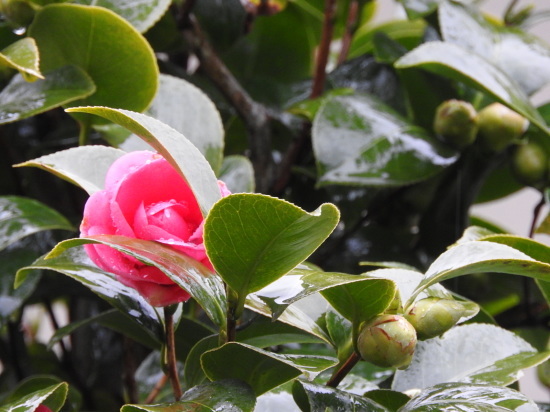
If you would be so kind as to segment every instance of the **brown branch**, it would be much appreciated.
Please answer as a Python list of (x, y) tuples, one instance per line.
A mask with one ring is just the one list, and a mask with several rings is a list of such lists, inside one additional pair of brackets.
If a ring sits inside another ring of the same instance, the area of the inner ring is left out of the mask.
[(545, 198), (543, 194), (542, 197), (538, 204), (535, 207), (533, 211), (533, 216), (529, 232), (529, 238), (534, 238), (534, 236), (536, 229), (537, 222), (543, 207), (545, 204)]
[(152, 390), (147, 397), (144, 402), (145, 404), (149, 404), (153, 403), (156, 398), (159, 394), (163, 387), (164, 387), (168, 380), (168, 376), (165, 374), (163, 374)]
[(332, 376), (326, 384), (329, 387), (336, 388), (358, 362), (362, 358), (354, 351), (346, 361)]
[(201, 69), (233, 106), (243, 120), (247, 128), (250, 152), (250, 158), (254, 166), (257, 191), (266, 192), (271, 185), (273, 170), (273, 161), (271, 153), (271, 134), (269, 126), (269, 118), (265, 107), (253, 100), (220, 59), (204, 35), (194, 16), (190, 15), (188, 25), (181, 28), (184, 38), (199, 61)]
[(352, 38), (357, 26), (357, 20), (359, 8), (359, 4), (358, 0), (352, 0), (349, 6), (345, 29), (345, 31), (342, 40), (342, 44), (339, 55), (337, 61), (338, 65), (342, 64), (347, 58), (351, 44)]
[(177, 362), (175, 350), (175, 344), (174, 327), (173, 316), (171, 309), (164, 307), (165, 325), (166, 363), (168, 376), (171, 383), (176, 402), (180, 399), (183, 393), (180, 385), (177, 367)]
[(323, 24), (322, 35), (317, 56), (316, 63), (315, 72), (312, 89), (310, 96), (311, 99), (319, 97), (323, 93), (326, 74), (326, 67), (328, 59), (333, 32), (336, 7), (336, 0), (325, 0), (324, 20)]

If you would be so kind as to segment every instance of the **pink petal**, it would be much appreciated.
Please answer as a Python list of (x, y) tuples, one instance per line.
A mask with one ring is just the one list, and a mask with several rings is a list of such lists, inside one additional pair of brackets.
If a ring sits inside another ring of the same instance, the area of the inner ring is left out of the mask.
[(119, 277), (119, 281), (124, 284), (135, 289), (153, 306), (166, 306), (181, 302), (187, 301), (191, 296), (184, 290), (175, 284), (167, 285), (163, 285), (156, 283)]
[(115, 187), (126, 175), (146, 164), (150, 160), (161, 155), (159, 155), (150, 151), (137, 151), (133, 152), (130, 152), (116, 160), (109, 169), (105, 181), (105, 188), (108, 189)]
[(90, 229), (95, 226), (103, 227), (106, 231), (106, 234), (114, 234), (115, 230), (110, 213), (110, 206), (109, 206), (111, 198), (109, 193), (105, 191), (101, 191), (93, 194), (87, 201), (84, 208), (83, 217), (80, 228), (82, 236), (87, 236)]

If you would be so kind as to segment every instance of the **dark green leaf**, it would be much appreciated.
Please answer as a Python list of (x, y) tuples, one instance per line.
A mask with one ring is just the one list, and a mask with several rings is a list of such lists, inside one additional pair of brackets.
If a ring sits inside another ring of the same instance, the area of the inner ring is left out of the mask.
[(6, 405), (1, 405), (0, 410), (3, 412), (24, 412), (35, 409), (42, 404), (50, 408), (54, 412), (58, 412), (65, 402), (68, 390), (68, 385), (64, 382), (59, 384), (50, 385), (38, 390), (28, 393), (26, 393), (13, 402)]
[(253, 411), (256, 399), (250, 386), (243, 382), (228, 379), (207, 383), (195, 387), (184, 393), (180, 401), (168, 404), (152, 405), (126, 405), (121, 408), (121, 412), (138, 412), (142, 411), (155, 412), (213, 412), (218, 411), (251, 412)]
[(324, 341), (298, 328), (279, 321), (275, 322), (263, 316), (259, 319), (255, 319), (252, 324), (241, 331), (237, 332), (237, 341), (261, 348), (266, 348), (272, 346), (282, 345), (292, 343), (320, 343)]
[(328, 100), (317, 114), (314, 121), (312, 130), (313, 146), (318, 166), (320, 185), (335, 184), (350, 184), (372, 186), (397, 186), (410, 184), (428, 178), (454, 162), (457, 158), (453, 152), (445, 148), (421, 129), (410, 124), (388, 107), (368, 96), (355, 95), (336, 97)]
[(204, 241), (208, 255), (213, 265), (224, 280), (238, 295), (243, 304), (247, 294), (257, 291), (279, 278), (303, 261), (327, 238), (338, 222), (339, 216), (338, 208), (331, 204), (323, 204), (316, 211), (309, 213), (286, 201), (259, 194), (236, 194), (224, 198), (214, 205), (206, 220), (204, 228)]
[(410, 399), (406, 394), (399, 392), (389, 390), (385, 389), (380, 389), (378, 390), (374, 390), (367, 392), (364, 396), (369, 399), (385, 407), (392, 412), (397, 412), (399, 408), (406, 404)]
[(20, 167), (31, 166), (40, 168), (54, 174), (59, 177), (79, 186), (86, 191), (90, 195), (96, 192), (104, 189), (105, 179), (108, 170), (112, 163), (126, 153), (120, 150), (114, 148), (103, 146), (83, 146), (65, 150), (44, 156), (18, 164), (16, 167)]
[(218, 335), (212, 335), (204, 338), (195, 344), (195, 345), (190, 351), (185, 361), (183, 374), (185, 387), (189, 388), (201, 384), (207, 379), (201, 365), (201, 358), (202, 354), (210, 350), (216, 349), (219, 345), (218, 341), (219, 339)]
[(54, 210), (39, 202), (32, 199), (14, 196), (0, 197), (0, 251), (24, 237), (41, 231), (53, 229), (74, 230), (73, 226), (60, 214)]
[(13, 68), (19, 71), (26, 81), (33, 81), (39, 78), (44, 78), (40, 72), (39, 65), (39, 59), (38, 50), (34, 38), (26, 37), (11, 44), (0, 52), (0, 66), (4, 66)]
[(458, 411), (501, 412), (513, 411), (530, 412), (536, 412), (539, 410), (536, 405), (522, 394), (512, 389), (495, 386), (469, 384), (463, 383), (445, 383), (428, 388), (415, 397), (407, 404), (398, 411), (401, 412), (428, 412), (441, 410)]
[(73, 66), (65, 66), (46, 73), (45, 79), (29, 83), (20, 75), (16, 75), (0, 94), (0, 124), (9, 123), (33, 116), (68, 103), (75, 100), (84, 98), (95, 92), (96, 88), (91, 78), (80, 68)]
[(98, 115), (124, 127), (141, 137), (163, 156), (186, 180), (193, 192), (204, 216), (206, 216), (211, 207), (221, 196), (215, 175), (206, 159), (193, 144), (177, 131), (157, 120), (142, 114), (128, 111), (101, 107), (80, 107), (66, 110), (70, 112), (83, 112)]
[(336, 360), (332, 358), (317, 356), (291, 355), (276, 354), (243, 344), (231, 342), (226, 344), (219, 348), (206, 352), (201, 358), (202, 367), (209, 378), (215, 380), (230, 378), (247, 382), (253, 389), (257, 396), (295, 378), (303, 373), (309, 378), (313, 378), (319, 373), (335, 365)]
[(97, 88), (95, 93), (86, 98), (71, 102), (70, 106), (101, 105), (138, 111), (142, 111), (150, 104), (157, 90), (158, 70), (154, 53), (145, 39), (129, 23), (109, 10), (99, 7), (68, 4), (52, 4), (42, 8), (37, 12), (29, 29), (29, 35), (35, 39), (41, 55), (40, 66), (44, 73), (68, 64), (73, 64), (84, 70), (92, 79)]

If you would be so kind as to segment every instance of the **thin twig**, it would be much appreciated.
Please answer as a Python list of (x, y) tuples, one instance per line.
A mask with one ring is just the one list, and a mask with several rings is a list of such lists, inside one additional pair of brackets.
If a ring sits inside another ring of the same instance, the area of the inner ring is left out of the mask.
[(337, 61), (338, 65), (342, 64), (347, 58), (351, 44), (352, 38), (354, 33), (357, 26), (357, 20), (359, 8), (359, 4), (358, 0), (352, 0), (349, 6), (345, 29), (345, 31), (342, 40), (342, 44), (339, 55)]
[[(43, 304), (47, 312), (53, 327), (56, 332), (59, 330), (59, 324), (55, 315), (52, 308), (51, 303), (49, 300), (44, 299)], [(63, 339), (59, 339), (58, 343), (61, 349), (63, 355), (63, 359), (66, 361), (70, 361), (70, 356)]]
[(183, 393), (182, 392), (177, 369), (177, 363), (175, 349), (175, 342), (174, 329), (173, 314), (171, 309), (165, 307), (164, 310), (165, 322), (166, 356), (167, 373), (171, 383), (176, 401), (180, 399)]
[(195, 5), (196, 1), (197, 0), (186, 0), (182, 5), (179, 11), (179, 14), (178, 19), (180, 22), (185, 24), (189, 21), (189, 17), (192, 10)]
[(327, 381), (326, 386), (336, 388), (341, 382), (345, 377), (358, 362), (362, 358), (354, 351), (342, 366), (333, 374), (331, 378)]
[(505, 22), (509, 22), (509, 21), (512, 16), (512, 14), (513, 10), (518, 2), (518, 0), (511, 0), (504, 14), (504, 20)]
[(545, 204), (545, 199), (544, 194), (543, 194), (540, 201), (539, 202), (535, 207), (533, 210), (533, 216), (529, 232), (529, 238), (533, 238), (535, 233), (536, 227), (542, 208)]
[(182, 32), (186, 41), (200, 62), (200, 68), (234, 107), (244, 122), (247, 128), (250, 152), (250, 157), (254, 167), (256, 184), (258, 191), (263, 192), (267, 191), (271, 184), (273, 171), (273, 161), (271, 151), (271, 132), (269, 126), (269, 118), (265, 107), (253, 100), (217, 55), (213, 48), (206, 38), (195, 18), (191, 14), (188, 26), (182, 27)]
[(323, 93), (326, 74), (326, 70), (332, 38), (334, 25), (336, 6), (336, 0), (325, 0), (324, 18), (322, 34), (316, 61), (315, 73), (310, 98), (317, 98)]
[(145, 404), (149, 404), (153, 403), (156, 398), (159, 394), (163, 387), (164, 387), (168, 380), (168, 376), (165, 374), (163, 374), (147, 397), (144, 402)]

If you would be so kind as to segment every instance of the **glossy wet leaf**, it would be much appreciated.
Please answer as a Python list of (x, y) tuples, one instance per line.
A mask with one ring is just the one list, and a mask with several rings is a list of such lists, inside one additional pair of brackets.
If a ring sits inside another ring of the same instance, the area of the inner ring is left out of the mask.
[[(389, 299), (393, 299), (394, 293), (394, 284), (391, 280), (374, 279), (368, 276), (298, 269), (294, 269), (288, 274), (280, 278), (266, 287), (256, 292), (255, 295), (269, 306), (273, 313), (274, 320), (291, 304), (310, 295), (346, 284), (347, 290), (353, 290), (360, 289), (364, 290), (371, 289), (372, 296), (387, 295)], [(334, 292), (335, 294), (344, 293), (343, 290), (339, 292)], [(353, 303), (348, 302), (349, 306)], [(368, 312), (367, 308), (363, 309)], [(382, 306), (385, 304), (380, 302)], [(367, 294), (370, 292), (363, 292)]]
[(518, 250), (508, 246), (491, 242), (471, 241), (453, 247), (439, 256), (428, 269), (423, 280), (418, 286), (409, 300), (407, 306), (423, 290), (427, 287), (444, 280), (468, 274), (488, 272), (504, 273), (525, 276), (544, 281), (550, 281), (550, 264), (538, 261)]
[(401, 392), (393, 391), (386, 389), (378, 389), (366, 392), (364, 396), (369, 399), (385, 407), (392, 412), (397, 412), (399, 408), (406, 404), (411, 398), (405, 394)]
[(539, 410), (535, 403), (528, 399), (525, 395), (512, 389), (495, 386), (455, 383), (445, 383), (428, 388), (424, 390), (398, 411), (401, 412), (427, 412), (439, 410), (466, 411), (491, 412), (505, 412), (509, 411), (528, 412), (536, 412)]
[(544, 353), (539, 353), (529, 344), (518, 336), (511, 332), (493, 325), (483, 324), (468, 324), (452, 328), (441, 337), (418, 342), (415, 351), (411, 365), (405, 370), (397, 370), (392, 386), (392, 390), (403, 391), (416, 388), (422, 389), (438, 384), (448, 382), (464, 382), (480, 384), (503, 385), (508, 385), (519, 379), (521, 370), (541, 363), (550, 356), (550, 352)]
[(84, 146), (73, 148), (47, 155), (18, 164), (16, 167), (21, 167), (28, 166), (37, 167), (47, 171), (82, 188), (90, 195), (96, 192), (104, 189), (106, 175), (109, 168), (115, 161), (126, 153), (121, 150), (105, 146)]
[(10, 82), (0, 93), (0, 124), (13, 122), (36, 115), (76, 100), (84, 98), (95, 92), (96, 87), (91, 78), (80, 68), (73, 66), (65, 66), (45, 73), (45, 79), (29, 83), (19, 74), (14, 76)]
[(465, 49), (452, 43), (446, 42), (432, 41), (419, 46), (404, 56), (395, 63), (395, 67), (399, 69), (416, 68), (421, 68), (451, 79), (462, 82), (488, 94), (524, 116), (540, 128), (548, 133), (545, 122), (516, 82), (500, 69), (482, 57), (472, 53)]
[(137, 412), (141, 411), (156, 412), (213, 412), (217, 411), (252, 412), (255, 404), (256, 398), (250, 386), (243, 382), (237, 380), (225, 379), (220, 381), (206, 383), (192, 388), (185, 392), (180, 400), (174, 403), (154, 405), (125, 405), (121, 408), (121, 412)]
[[(173, 128), (187, 138), (207, 159), (215, 173), (219, 171), (222, 164), (224, 144), (224, 131), (220, 114), (213, 103), (204, 92), (192, 84), (182, 79), (166, 75), (160, 75), (159, 89), (151, 106), (146, 112), (147, 115), (160, 121)], [(146, 150), (151, 147), (136, 135), (128, 137), (119, 147), (125, 151)]]
[(51, 385), (27, 394), (12, 402), (1, 406), (0, 410), (8, 412), (24, 412), (35, 409), (40, 405), (46, 406), (54, 412), (58, 412), (64, 404), (68, 391), (68, 384), (64, 382), (52, 385)]
[(339, 211), (333, 204), (323, 204), (316, 211), (309, 213), (286, 201), (259, 194), (235, 194), (224, 198), (214, 205), (206, 220), (204, 228), (204, 241), (209, 258), (216, 270), (228, 285), (236, 292), (243, 303), (247, 294), (257, 291), (278, 279), (308, 257), (332, 232), (339, 220)]
[(338, 411), (371, 412), (389, 412), (389, 410), (381, 405), (367, 398), (344, 391), (317, 384), (301, 381), (295, 381), (293, 389), (293, 395), (296, 402), (304, 412), (311, 412), (331, 410)]
[(0, 66), (9, 67), (18, 70), (27, 81), (33, 81), (39, 78), (44, 78), (40, 72), (39, 63), (39, 56), (37, 47), (33, 38), (26, 37), (11, 44), (7, 47), (0, 51)]
[(74, 228), (69, 221), (55, 210), (33, 199), (16, 196), (0, 196), (0, 250), (2, 250), (26, 236), (45, 230), (58, 229), (73, 231)]
[(313, 124), (312, 135), (314, 152), (316, 157), (319, 177), (318, 185), (339, 184), (348, 184), (368, 186), (395, 186), (406, 185), (423, 180), (437, 173), (454, 162), (457, 158), (453, 152), (445, 148), (423, 130), (411, 124), (387, 106), (365, 95), (334, 97), (328, 100), (317, 113)]
[(251, 162), (246, 157), (238, 155), (232, 155), (224, 158), (219, 174), (219, 179), (226, 183), (229, 190), (233, 193), (251, 193), (255, 191), (254, 171)]
[(321, 343), (324, 341), (298, 328), (280, 321), (275, 322), (268, 318), (262, 316), (254, 320), (250, 326), (237, 333), (237, 341), (260, 348), (264, 348), (272, 346), (283, 345), (291, 343)]
[(102, 117), (122, 126), (141, 137), (165, 158), (186, 180), (193, 192), (205, 217), (212, 206), (221, 196), (214, 172), (205, 158), (193, 144), (181, 134), (169, 126), (155, 119), (145, 115), (125, 110), (121, 110), (102, 107), (81, 107), (66, 110), (70, 112), (80, 112), (92, 114)]
[(289, 383), (280, 386), (259, 396), (256, 401), (255, 412), (279, 412), (283, 411), (288, 412), (301, 412), (294, 400), (292, 394), (292, 382), (287, 382)]
[(478, 12), (459, 3), (443, 2), (439, 8), (439, 20), (443, 37), (446, 41), (457, 45), (486, 59), (505, 72), (510, 78), (515, 80), (526, 95), (531, 95), (550, 81), (550, 47), (535, 36), (524, 31), (493, 24), (486, 19)]
[(22, 268), (18, 271), (14, 285), (17, 287), (34, 275), (37, 269), (52, 270), (66, 275), (79, 282), (120, 311), (130, 316), (143, 327), (143, 331), (148, 332), (154, 340), (163, 335), (160, 316), (156, 309), (147, 303), (135, 289), (128, 287), (117, 281), (113, 275), (98, 268), (89, 258), (83, 248), (72, 248), (62, 252), (57, 248), (55, 256), (38, 258), (33, 264)]
[(78, 0), (74, 3), (103, 7), (111, 10), (119, 15), (132, 24), (138, 31), (142, 33), (146, 31), (158, 21), (167, 10), (170, 5), (170, 0), (122, 0)]
[(85, 238), (73, 239), (59, 243), (46, 257), (46, 261), (62, 254), (65, 250), (88, 243), (99, 243), (113, 248), (121, 252), (134, 257), (142, 262), (156, 267), (168, 276), (175, 283), (187, 291), (201, 306), (213, 322), (219, 326), (225, 323), (225, 291), (221, 279), (197, 261), (168, 247), (157, 242), (114, 235), (98, 235)]
[(40, 66), (43, 73), (68, 64), (76, 65), (90, 76), (97, 88), (96, 92), (88, 97), (70, 102), (68, 106), (101, 105), (139, 111), (148, 107), (156, 92), (158, 80), (158, 69), (153, 51), (142, 35), (125, 20), (109, 10), (99, 7), (70, 4), (52, 4), (42, 8), (37, 12), (29, 30), (29, 35), (35, 39), (41, 55)]
[(204, 353), (201, 358), (202, 367), (208, 378), (212, 380), (229, 379), (238, 379), (247, 383), (252, 387), (257, 396), (293, 379), (302, 374), (311, 379), (321, 372), (335, 365), (336, 359), (322, 356), (304, 355), (288, 355), (272, 353), (258, 348), (240, 343), (230, 342), (216, 349)]

